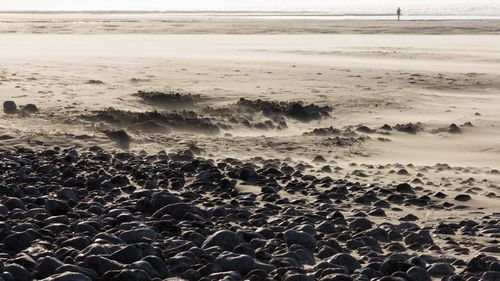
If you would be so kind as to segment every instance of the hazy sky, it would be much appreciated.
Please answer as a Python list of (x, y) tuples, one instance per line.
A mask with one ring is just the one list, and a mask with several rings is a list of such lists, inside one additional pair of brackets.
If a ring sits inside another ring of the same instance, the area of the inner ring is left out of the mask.
[(431, 10), (448, 10), (452, 11), (455, 9), (468, 11), (481, 10), (488, 11), (489, 7), (500, 7), (500, 0), (0, 0), (0, 10), (323, 10), (343, 12), (362, 12), (371, 11), (378, 12), (400, 6), (407, 9), (420, 10), (424, 11)]

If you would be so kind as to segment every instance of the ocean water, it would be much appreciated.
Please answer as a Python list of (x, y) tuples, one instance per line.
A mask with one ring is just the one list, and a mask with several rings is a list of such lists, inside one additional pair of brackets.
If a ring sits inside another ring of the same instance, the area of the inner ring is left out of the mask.
[[(394, 20), (397, 16), (394, 14), (346, 14), (322, 13), (294, 13), (280, 12), (278, 13), (201, 13), (197, 15), (201, 16), (202, 15), (210, 17), (237, 18), (273, 19), (285, 19), (308, 20)], [(401, 20), (408, 20), (412, 21), (417, 20), (500, 20), (500, 12), (498, 15), (490, 14), (404, 14), (401, 16)], [(191, 16), (196, 16), (196, 14), (191, 14)]]
[(394, 10), (399, 6), (405, 11), (412, 14), (489, 14), (500, 8), (500, 0), (271, 0), (166, 0), (162, 1), (158, 0), (0, 0), (0, 10), (73, 10), (137, 10), (190, 11), (265, 11), (317, 11), (348, 14), (385, 13)]
[(313, 19), (390, 19), (390, 15), (395, 14), (397, 7), (401, 8), (404, 15), (403, 19), (411, 20), (456, 19), (498, 19), (500, 15), (500, 0), (270, 0), (168, 0), (162, 1), (154, 0), (38, 0), (0, 0), (0, 11), (107, 11), (169, 11), (174, 12), (193, 11), (200, 15), (207, 11), (218, 16), (234, 16), (239, 11), (252, 11), (252, 14), (245, 13), (238, 16), (265, 17), (286, 17), (296, 19), (304, 18)]
[[(146, 11), (124, 12), (103, 11), (101, 12), (44, 12), (0, 12), (0, 23), (17, 22), (63, 22), (82, 23), (123, 22), (150, 22), (171, 20), (224, 19), (258, 19), (281, 20), (329, 20), (333, 21), (352, 20), (396, 20), (396, 14), (344, 14), (317, 12), (199, 12), (195, 11), (187, 12), (150, 12)], [(500, 12), (498, 15), (490, 14), (403, 14), (401, 21), (430, 21), (463, 20), (500, 20)]]

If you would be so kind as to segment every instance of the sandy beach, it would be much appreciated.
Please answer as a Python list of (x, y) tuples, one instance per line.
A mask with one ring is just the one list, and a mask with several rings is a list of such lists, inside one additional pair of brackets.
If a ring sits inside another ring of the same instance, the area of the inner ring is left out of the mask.
[[(497, 280), (498, 262), (485, 269), (473, 267), (479, 259), (498, 259), (500, 170), (500, 34), (499, 21), (356, 21), (259, 19), (201, 16), (59, 14), (0, 14), (0, 95), (2, 102), (11, 101), (0, 115), (0, 147), (2, 179), (1, 216), (13, 219), (8, 233), (0, 232), (3, 241), (0, 268), (12, 266), (14, 258), (44, 244), (9, 246), (9, 235), (26, 232), (18, 224), (28, 224), (27, 215), (15, 217), (16, 208), (26, 210), (40, 203), (24, 198), (20, 208), (15, 182), (27, 197), (48, 198), (62, 205), (49, 211), (43, 218), (66, 216), (76, 223), (88, 215), (70, 215), (88, 208), (80, 202), (99, 202), (96, 225), (118, 214), (112, 210), (123, 209), (133, 222), (139, 217), (141, 233), (130, 234), (128, 227), (104, 228), (127, 244), (148, 243), (164, 251), (159, 255), (169, 270), (147, 275), (149, 279), (220, 280), (230, 275), (231, 280), (292, 280), (378, 280), (401, 271), (407, 278), (382, 280), (428, 280), (410, 277), (421, 274), (408, 259), (418, 256), (431, 280)], [(57, 259), (93, 270), (96, 275), (82, 273), (90, 280), (124, 280), (96, 267), (92, 257), (66, 253)], [(77, 194), (66, 197), (52, 187), (32, 196), (26, 188), (42, 184), (28, 179), (51, 177)], [(205, 263), (183, 252), (194, 247), (216, 260), (219, 270), (201, 270)], [(122, 178), (89, 192), (88, 178), (102, 172)], [(111, 270), (145, 269), (128, 261), (109, 258), (117, 246), (105, 251)], [(317, 268), (325, 261), (344, 267), (335, 273), (354, 279), (327, 279)], [(57, 280), (23, 264), (33, 280)], [(252, 256), (251, 266), (239, 271), (235, 255)], [(136, 200), (161, 196), (159, 206), (140, 207)], [(81, 234), (88, 242), (78, 251), (96, 245), (96, 233)], [(158, 219), (179, 225), (177, 230), (159, 230)], [(40, 172), (42, 165), (55, 165), (60, 171)], [(65, 239), (75, 238), (80, 230), (64, 232)], [(390, 269), (367, 265), (377, 262), (391, 265)], [(63, 176), (67, 167), (73, 167), (80, 172)], [(375, 237), (374, 229), (387, 232), (385, 238)], [(30, 163), (15, 168), (16, 157)], [(67, 185), (67, 178), (76, 178), (81, 184)], [(470, 279), (440, 279), (456, 274)], [(236, 240), (234, 247), (223, 243), (221, 239)], [(61, 164), (52, 155), (58, 155), (70, 162)], [(295, 273), (314, 279), (292, 279)], [(161, 175), (163, 170), (172, 171), (172, 177)], [(96, 197), (117, 196), (100, 202)], [(182, 214), (170, 210), (180, 205)], [(365, 268), (379, 272), (361, 274)], [(181, 258), (193, 260), (181, 266)], [(235, 215), (220, 215), (222, 209)]]

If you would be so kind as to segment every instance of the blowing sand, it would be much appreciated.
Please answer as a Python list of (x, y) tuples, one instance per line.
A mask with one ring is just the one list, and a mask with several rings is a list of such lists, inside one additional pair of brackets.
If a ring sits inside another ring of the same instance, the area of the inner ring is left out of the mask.
[[(300, 254), (300, 271), (289, 273), (276, 273), (279, 263), (253, 256), (262, 265), (252, 267), (282, 278), (295, 274), (317, 274), (316, 264), (328, 257), (332, 264), (339, 264), (337, 253), (349, 251), (366, 267), (370, 260), (363, 246), (357, 246), (368, 229), (363, 213), (376, 225), (391, 224), (391, 231), (403, 232), (407, 248), (400, 249), (386, 241), (379, 241), (385, 250), (374, 250), (387, 257), (396, 251), (411, 256), (420, 254), (428, 272), (435, 277), (450, 275), (448, 264), (452, 264), (454, 273), (482, 275), (486, 270), (471, 269), (470, 259), (480, 252), (498, 255), (500, 173), (500, 39), (496, 21), (404, 22), (244, 20), (240, 19), (154, 19), (131, 21), (132, 15), (107, 21), (80, 15), (38, 15), (34, 16), (0, 15), (0, 95), (3, 101), (14, 101), (18, 108), (0, 115), (0, 142), (5, 164), (16, 155), (25, 156), (20, 148), (38, 151), (58, 146), (82, 152), (95, 145), (118, 154), (125, 150), (134, 155), (124, 161), (133, 167), (151, 161), (142, 152), (154, 155), (163, 150), (180, 165), (191, 158), (176, 157), (178, 151), (186, 150), (198, 157), (215, 160), (230, 166), (223, 174), (236, 173), (235, 200), (244, 205), (248, 196), (258, 198), (247, 206), (250, 212), (260, 210), (275, 216), (264, 224), (257, 223), (245, 226), (239, 217), (221, 217), (214, 230), (226, 230), (225, 223), (248, 228), (282, 226), (277, 232), (294, 228), (301, 238), (279, 237), (289, 244), (298, 244), (308, 252)], [(307, 220), (302, 224), (313, 225), (313, 229), (287, 219), (291, 209), (316, 215), (315, 223), (332, 220), (319, 210), (340, 210), (346, 215), (346, 230), (329, 233)], [(188, 203), (204, 210), (188, 210), (207, 223), (211, 205), (228, 199), (223, 195), (192, 183), (184, 188), (204, 195)], [(320, 255), (321, 243), (310, 247), (302, 240), (326, 241), (335, 238), (345, 250)], [(124, 169), (123, 173), (139, 191), (146, 183)], [(433, 235), (430, 244), (425, 233), (407, 225), (399, 225), (403, 221), (412, 221)], [(200, 171), (183, 171), (186, 182), (200, 180)], [(285, 183), (292, 177), (316, 187), (309, 189)], [(171, 265), (171, 272), (160, 277), (180, 277), (187, 272)], [(266, 250), (273, 258), (291, 250), (285, 244), (274, 251)], [(406, 265), (396, 270), (380, 270), (384, 276), (407, 269), (409, 262), (397, 261)], [(242, 172), (245, 162), (254, 164), (258, 174)], [(225, 263), (221, 271), (234, 271), (244, 277), (247, 273)], [(162, 232), (153, 238), (164, 244), (170, 238)], [(420, 235), (420, 240), (410, 244), (406, 235)], [(281, 170), (280, 175), (263, 171), (270, 166)], [(37, 113), (21, 107), (28, 104), (37, 105)], [(284, 208), (279, 211), (267, 205), (266, 201)], [(8, 263), (20, 250), (16, 249), (4, 262)], [(346, 181), (350, 191), (340, 197)], [(176, 219), (193, 220), (176, 214), (169, 214)], [(324, 177), (342, 181), (331, 185)], [(222, 185), (211, 177), (206, 183)], [(384, 191), (400, 197), (386, 198)], [(345, 265), (349, 274), (355, 274), (350, 265)], [(358, 239), (349, 239), (344, 235), (358, 235)], [(472, 220), (477, 225), (471, 226), (464, 219)], [(384, 209), (383, 215), (370, 212)], [(291, 173), (284, 166), (295, 167)], [(443, 224), (452, 230), (442, 231)], [(40, 17), (53, 20), (40, 22)], [(312, 261), (304, 260), (310, 253)], [(203, 232), (205, 238), (213, 232)]]

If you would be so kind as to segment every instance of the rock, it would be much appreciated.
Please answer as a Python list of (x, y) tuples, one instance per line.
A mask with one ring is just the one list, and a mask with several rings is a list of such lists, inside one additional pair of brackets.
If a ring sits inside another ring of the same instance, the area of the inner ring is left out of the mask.
[(253, 182), (258, 180), (259, 179), (259, 175), (258, 175), (253, 167), (242, 167), (240, 171), (239, 172), (239, 179), (240, 179), (244, 181), (248, 181)]
[(340, 253), (335, 255), (328, 261), (331, 263), (337, 265), (343, 266), (351, 273), (360, 268), (361, 268), (361, 265), (357, 259), (346, 253)]
[(153, 214), (153, 217), (160, 218), (164, 215), (168, 214), (169, 215), (179, 220), (183, 219), (185, 215), (189, 213), (199, 215), (203, 215), (201, 210), (198, 208), (189, 204), (185, 203), (173, 203), (175, 204), (170, 204), (160, 209)]
[[(209, 275), (207, 281), (210, 280), (221, 280), (236, 281), (243, 280), (243, 278), (239, 272), (235, 271), (230, 271), (226, 272), (219, 272), (213, 273)], [(166, 280), (169, 281), (180, 281), (178, 280)]]
[(0, 274), (0, 280), (3, 281), (15, 281), (15, 280), (14, 276), (11, 273), (4, 271), (1, 273)]
[(130, 264), (134, 262), (138, 261), (142, 259), (142, 255), (140, 251), (134, 246), (132, 245), (128, 245), (123, 248), (112, 253), (109, 258), (118, 262), (125, 264)]
[(243, 240), (237, 233), (229, 230), (220, 230), (211, 235), (207, 238), (203, 244), (202, 248), (206, 249), (213, 246), (218, 246), (227, 251), (231, 251), (237, 246), (245, 242)]
[(80, 273), (70, 272), (65, 272), (67, 273), (63, 273), (51, 276), (42, 280), (43, 281), (93, 281), (90, 278)]
[(407, 270), (406, 274), (408, 277), (409, 281), (432, 281), (432, 279), (428, 272), (424, 269), (420, 267), (414, 266)]
[(4, 271), (10, 273), (13, 277), (14, 275), (15, 281), (30, 281), (34, 280), (32, 275), (27, 269), (20, 265), (16, 264), (10, 264), (6, 266), (5, 265)]
[(181, 278), (184, 280), (200, 280), (201, 276), (200, 272), (196, 270), (192, 269), (188, 269), (182, 273)]
[(314, 252), (317, 241), (316, 238), (312, 235), (308, 233), (291, 229), (286, 231), (283, 234), (284, 240), (288, 245), (297, 244), (301, 245), (308, 249)]
[(488, 247), (484, 247), (479, 250), (479, 252), (484, 253), (500, 253), (500, 247), (496, 246), (486, 246)]
[(454, 274), (454, 269), (450, 264), (446, 263), (437, 263), (435, 264), (434, 264), (427, 270), (430, 275), (434, 277), (441, 277), (450, 276)]
[(13, 197), (9, 197), (4, 200), (4, 205), (11, 211), (15, 209), (19, 209), (23, 210), (26, 208), (24, 202), (18, 198)]
[(9, 210), (5, 205), (0, 203), (0, 215), (2, 216), (6, 216), (8, 214)]
[(416, 246), (432, 245), (435, 243), (434, 242), (428, 231), (424, 230), (422, 230), (418, 232), (413, 232), (409, 234), (404, 238), (404, 242), (408, 245), (418, 245)]
[(353, 278), (348, 275), (344, 274), (336, 273), (332, 274), (329, 274), (321, 278), (320, 281), (353, 281)]
[(114, 281), (130, 280), (139, 281), (145, 281), (152, 280), (153, 278), (147, 275), (147, 273), (141, 270), (135, 269), (126, 269), (122, 270), (117, 270), (109, 271), (104, 274), (102, 278), (103, 280)]
[(179, 203), (180, 199), (167, 192), (159, 192), (154, 194), (151, 200), (151, 212), (154, 213), (164, 207), (175, 203)]
[(330, 166), (326, 165), (326, 166), (321, 167), (321, 171), (325, 173), (332, 173), (333, 171)]
[(468, 262), (467, 267), (467, 271), (476, 273), (477, 272), (483, 272), (488, 270), (488, 265), (484, 259), (485, 256), (481, 254), (474, 257)]
[[(57, 192), (57, 197), (63, 200), (68, 201), (72, 200), (76, 201), (79, 200), (79, 194), (78, 189), (74, 188), (63, 188)], [(74, 160), (75, 162), (78, 160)]]
[(220, 266), (223, 271), (239, 271), (243, 275), (249, 272), (254, 269), (256, 265), (254, 260), (251, 256), (234, 254), (229, 252), (225, 252), (217, 258), (216, 263)]
[(159, 278), (160, 276), (160, 274), (155, 270), (153, 266), (146, 261), (141, 261), (143, 260), (132, 263), (127, 267), (130, 269), (134, 269), (139, 270), (144, 272), (151, 278)]
[(384, 210), (379, 208), (376, 208), (372, 210), (367, 214), (371, 216), (384, 217), (386, 216), (386, 214)]
[(154, 255), (149, 255), (145, 257), (141, 260), (148, 262), (161, 276), (168, 276), (169, 274), (169, 270), (166, 263), (158, 256)]
[(468, 201), (472, 199), (470, 195), (464, 194), (460, 194), (456, 196), (455, 199), (455, 200), (459, 201), (464, 202)]
[(45, 208), (47, 212), (51, 215), (55, 216), (64, 215), (68, 213), (71, 209), (67, 203), (61, 200), (53, 199), (47, 199), (45, 203)]
[(489, 269), (487, 270), (492, 271), (496, 271), (500, 272), (500, 262), (493, 262), (489, 265)]
[(119, 238), (127, 243), (137, 243), (142, 242), (144, 238), (146, 238), (150, 240), (156, 240), (157, 235), (155, 231), (150, 228), (138, 228), (140, 229), (136, 229), (125, 231), (119, 234)]
[(404, 261), (404, 258), (402, 258), (397, 254), (392, 254), (388, 260), (386, 260), (381, 264), (380, 271), (386, 275), (392, 275), (397, 272), (404, 272), (410, 269), (412, 266)]
[(405, 169), (401, 169), (397, 171), (398, 176), (399, 175), (408, 176), (411, 174)]
[(482, 279), (480, 280), (489, 281), (496, 281), (500, 280), (500, 272), (498, 271), (487, 271), (482, 275)]
[(99, 256), (95, 255), (91, 255), (86, 257), (83, 261), (87, 268), (91, 269), (95, 271), (100, 275), (102, 275), (107, 272), (109, 271), (116, 270), (121, 270), (123, 267), (123, 265), (115, 261), (113, 261), (104, 257)]
[(335, 233), (336, 229), (335, 224), (329, 221), (326, 221), (322, 222), (316, 226), (316, 231), (327, 234), (330, 234)]
[(433, 195), (433, 196), (438, 198), (443, 199), (447, 197), (447, 194), (446, 194), (442, 192), (438, 192)]
[(304, 274), (298, 273), (294, 273), (296, 274), (291, 274), (287, 275), (284, 279), (284, 281), (314, 281), (313, 279)]
[(315, 259), (313, 255), (312, 251), (302, 248), (296, 249), (294, 248), (299, 248), (294, 246), (290, 247), (290, 250), (294, 249), (293, 251), (299, 258), (298, 260), (301, 264), (306, 265), (314, 265), (315, 263)]
[[(423, 181), (413, 188), (404, 185), (385, 187), (377, 182), (363, 184), (344, 178), (333, 179), (317, 170), (320, 165), (299, 164), (288, 170), (289, 160), (254, 158), (245, 163), (237, 159), (207, 159), (188, 153), (174, 153), (118, 152), (95, 148), (83, 151), (56, 147), (51, 149), (33, 151), (23, 148), (0, 150), (0, 219), (0, 281), (45, 280), (159, 281), (171, 277), (193, 280), (264, 280), (405, 281), (456, 280), (497, 280), (500, 264), (497, 259), (499, 231), (498, 221), (494, 213), (486, 212), (475, 220), (456, 217), (457, 212), (451, 210), (449, 220), (432, 218), (427, 222), (423, 216), (417, 222), (413, 210), (435, 209), (445, 212), (442, 199), (432, 195), (440, 189), (452, 192), (455, 180), (436, 185), (426, 184), (426, 173), (439, 169), (448, 169), (445, 164), (425, 168), (415, 166), (354, 164), (350, 165), (371, 175), (381, 175), (390, 168), (392, 174), (405, 167)], [(456, 188), (466, 194), (486, 195), (489, 182), (469, 179), (463, 182), (476, 182), (477, 187)], [(478, 249), (481, 254), (466, 263), (463, 258)], [(480, 243), (472, 249), (469, 242), (475, 239)], [(253, 182), (241, 183), (239, 176)], [(463, 172), (470, 173), (475, 169), (463, 168)], [(155, 181), (146, 190), (147, 181)], [(287, 192), (295, 196), (284, 196)]]
[(372, 268), (367, 267), (361, 270), (360, 270), (359, 274), (366, 277), (370, 280), (375, 279), (373, 278), (381, 277), (383, 276), (381, 272), (377, 270)]
[(73, 237), (75, 238), (68, 239), (62, 242), (61, 245), (61, 246), (68, 247), (66, 246), (72, 247), (79, 250), (83, 250), (84, 249), (91, 244), (91, 241), (85, 237)]
[(21, 108), (22, 110), (27, 113), (35, 113), (39, 111), (39, 110), (35, 104), (27, 104), (23, 106), (21, 106)]
[(25, 231), (21, 232), (13, 233), (8, 236), (4, 238), (3, 243), (6, 249), (17, 253), (29, 247), (32, 243), (33, 239), (29, 233)]
[(424, 124), (423, 124), (419, 122), (415, 123), (399, 124), (398, 124), (393, 127), (398, 131), (403, 132), (410, 134), (416, 134), (424, 129)]
[(356, 218), (350, 223), (349, 224), (349, 229), (353, 231), (358, 232), (364, 231), (369, 229), (372, 228), (373, 224), (371, 221), (366, 218)]
[(448, 132), (452, 134), (461, 134), (462, 132), (461, 128), (454, 123), (450, 124), (450, 125), (448, 129)]
[(63, 265), (63, 263), (57, 259), (53, 257), (44, 257), (38, 260), (34, 271), (35, 273), (35, 277), (38, 279), (42, 279), (51, 276), (57, 269), (58, 268)]
[(313, 162), (318, 163), (323, 163), (327, 162), (325, 158), (323, 156), (319, 155), (318, 155), (314, 157)]
[(84, 275), (89, 277), (90, 279), (95, 280), (98, 278), (98, 274), (93, 270), (79, 266), (70, 264), (65, 264), (56, 269), (55, 274), (68, 273), (66, 272), (80, 273)]
[(17, 111), (17, 106), (15, 102), (13, 101), (7, 101), (3, 102), (3, 109), (4, 113), (9, 114), (15, 114)]
[(408, 193), (413, 194), (414, 192), (412, 187), (407, 183), (401, 183), (403, 184), (398, 184), (396, 187), (396, 191), (402, 193)]
[(331, 247), (327, 245), (324, 245), (319, 248), (317, 256), (319, 257), (317, 258), (323, 259), (331, 257), (339, 252), (338, 250)]
[(408, 214), (403, 217), (398, 220), (402, 221), (414, 221), (418, 220), (418, 217), (412, 214)]

